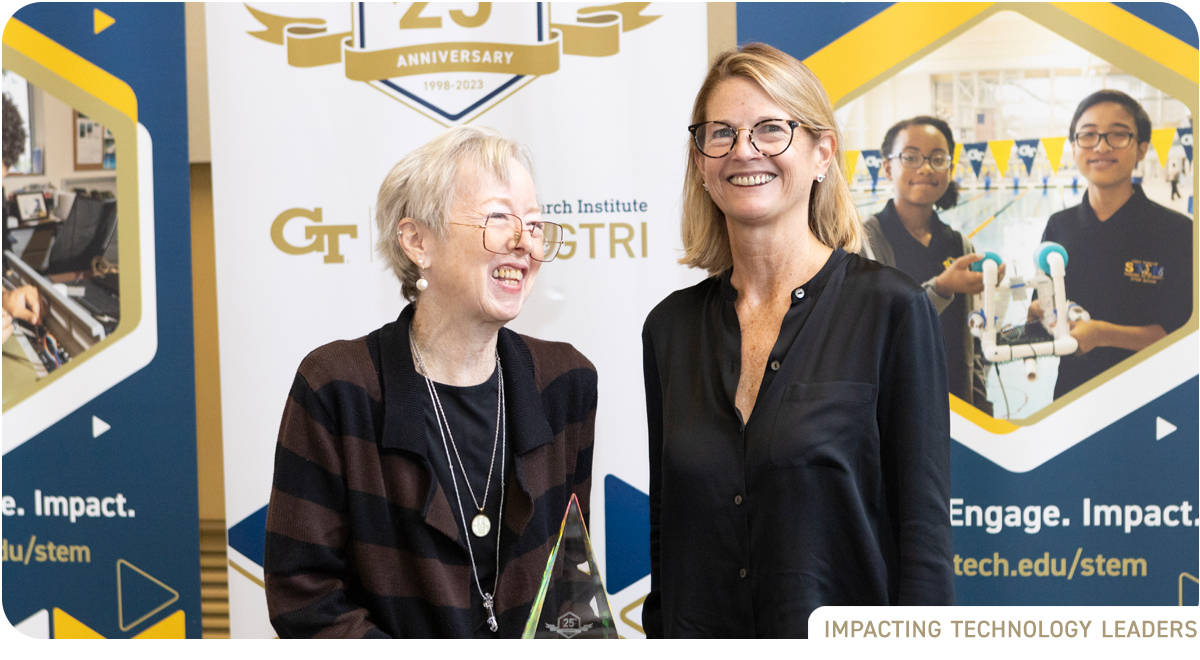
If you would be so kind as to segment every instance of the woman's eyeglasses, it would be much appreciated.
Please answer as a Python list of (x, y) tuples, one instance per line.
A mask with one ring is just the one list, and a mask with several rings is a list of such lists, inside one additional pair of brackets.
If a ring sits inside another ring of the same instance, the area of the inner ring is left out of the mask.
[(556, 223), (542, 220), (527, 223), (517, 216), (510, 213), (489, 213), (479, 224), (456, 223), (452, 222), (448, 224), (483, 229), (483, 243), (485, 250), (497, 254), (511, 254), (518, 248), (523, 232), (529, 232), (533, 241), (533, 246), (529, 253), (532, 259), (539, 262), (551, 262), (558, 254), (564, 241), (562, 226)]
[(765, 157), (775, 157), (786, 151), (792, 142), (795, 128), (804, 125), (794, 120), (776, 119), (766, 119), (749, 128), (736, 128), (723, 122), (713, 121), (697, 123), (688, 127), (696, 147), (705, 156), (711, 158), (719, 158), (733, 152), (740, 131), (746, 131), (751, 145)]
[(889, 156), (889, 160), (894, 159), (900, 160), (902, 166), (908, 169), (916, 170), (921, 168), (927, 161), (931, 168), (936, 171), (945, 171), (951, 166), (952, 160), (948, 154), (938, 151), (929, 156), (925, 156), (914, 150), (905, 150), (900, 153)]

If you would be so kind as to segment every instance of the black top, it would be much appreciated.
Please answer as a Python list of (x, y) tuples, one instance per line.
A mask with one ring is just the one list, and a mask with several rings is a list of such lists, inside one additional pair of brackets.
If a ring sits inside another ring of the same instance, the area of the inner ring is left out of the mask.
[[(1049, 220), (1041, 240), (1061, 243), (1068, 253), (1065, 281), (1067, 298), (1087, 309), (1092, 319), (1127, 326), (1160, 325), (1167, 334), (1183, 326), (1192, 314), (1192, 223), (1189, 218), (1149, 200), (1140, 186), (1134, 185), (1134, 195), (1113, 215), (1104, 222), (1098, 221), (1086, 191), (1079, 206), (1056, 213)], [(1098, 347), (1081, 356), (1065, 356), (1061, 359), (1054, 395), (1057, 399), (1133, 354), (1130, 350), (1112, 347)]]
[(643, 607), (643, 626), (650, 637), (806, 637), (808, 615), (820, 605), (949, 604), (954, 602), (949, 515), (949, 417), (944, 346), (937, 314), (925, 291), (900, 271), (838, 249), (813, 279), (795, 289), (748, 423), (743, 424), (734, 403), (740, 368), (740, 331), (729, 271), (671, 295), (650, 312), (643, 333), (650, 459), (651, 591)]
[[(444, 486), (452, 514), (460, 529), (464, 529), (462, 515), (466, 518), (465, 538), (469, 541), (482, 592), (495, 594), (497, 534), (499, 529), (501, 466), (501, 447), (497, 445), (490, 488), (487, 487), (489, 467), (493, 462), (492, 451), (496, 442), (498, 373), (494, 372), (489, 380), (479, 385), (460, 387), (438, 383), (434, 384), (453, 437), (447, 435), (444, 442), (434, 415), (433, 402), (427, 394), (424, 398), (427, 440), (431, 465), (436, 481)], [(490, 519), (491, 529), (485, 537), (477, 537), (470, 530), (471, 522), (479, 512), (472, 502), (472, 495), (464, 481), (463, 468), (454, 452), (456, 446), (475, 496), (482, 502), (486, 490), (487, 497), (483, 512)], [(486, 613), (481, 609), (476, 612), (480, 620), (475, 632), (477, 636), (495, 636), (486, 625)], [(511, 473), (513, 462), (510, 438), (505, 435), (504, 471), (506, 475)]]
[[(943, 272), (953, 260), (963, 256), (963, 243), (961, 235), (942, 222), (935, 211), (927, 224), (931, 235), (930, 245), (926, 246), (912, 236), (904, 226), (895, 209), (894, 200), (889, 200), (883, 210), (876, 215), (885, 236), (893, 250), (896, 267), (920, 282), (926, 282)], [(948, 368), (949, 392), (966, 401), (973, 401), (971, 373), (959, 366), (966, 363), (964, 335), (967, 330), (967, 296), (957, 295), (940, 314)]]

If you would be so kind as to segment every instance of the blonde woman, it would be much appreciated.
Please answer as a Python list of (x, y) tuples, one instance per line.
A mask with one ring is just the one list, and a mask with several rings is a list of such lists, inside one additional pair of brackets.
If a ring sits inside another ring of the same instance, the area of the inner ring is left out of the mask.
[(716, 57), (694, 103), (684, 197), (682, 263), (708, 271), (710, 278), (663, 300), (648, 316), (643, 333), (650, 458), (651, 591), (643, 607), (643, 626), (651, 637), (806, 637), (808, 614), (821, 605), (949, 604), (954, 602), (949, 515), (949, 419), (945, 356), (938, 315), (923, 289), (902, 273), (856, 255), (863, 234), (843, 172), (841, 140), (826, 93), (811, 72), (794, 58), (764, 44), (750, 44)]
[(267, 526), (265, 581), (270, 618), (280, 637), (520, 637), (568, 502), (576, 494), (585, 516), (589, 509), (597, 374), (591, 363), (570, 345), (536, 340), (503, 328), (520, 313), (542, 265), (553, 260), (561, 246), (561, 228), (541, 217), (528, 161), (517, 143), (480, 128), (458, 126), (404, 157), (387, 175), (377, 197), (378, 250), (400, 280), (403, 295), (411, 302), (395, 321), (357, 340), (335, 342), (314, 350), (301, 363), (282, 418)]

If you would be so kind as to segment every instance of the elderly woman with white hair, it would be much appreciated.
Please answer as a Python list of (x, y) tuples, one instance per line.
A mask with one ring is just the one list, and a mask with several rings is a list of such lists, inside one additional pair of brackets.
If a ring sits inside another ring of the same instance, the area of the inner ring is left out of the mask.
[(380, 237), (377, 248), (398, 278), (408, 305), (396, 320), (362, 338), (325, 344), (301, 363), (284, 412), (276, 450), (274, 481), (267, 523), (265, 583), (271, 622), (281, 637), (516, 637), (521, 635), (566, 507), (574, 494), (588, 515), (597, 375), (592, 364), (570, 345), (527, 338), (503, 327), (519, 314), (542, 264), (554, 259), (561, 245), (561, 227), (541, 218), (528, 158), (517, 143), (480, 128), (458, 126), (397, 162), (380, 186), (376, 219)]

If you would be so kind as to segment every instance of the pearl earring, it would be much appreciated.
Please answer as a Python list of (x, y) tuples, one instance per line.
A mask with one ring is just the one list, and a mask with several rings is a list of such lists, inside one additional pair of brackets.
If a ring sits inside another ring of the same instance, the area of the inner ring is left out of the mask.
[(422, 259), (418, 263), (420, 270), (421, 268), (420, 278), (416, 281), (415, 285), (418, 291), (423, 291), (427, 290), (428, 286), (428, 281), (424, 277), (423, 271), (424, 263)]
[(826, 176), (824, 173), (823, 173), (816, 175), (816, 180), (818, 183), (823, 182)]
[(702, 185), (705, 191), (708, 192), (708, 187), (706, 183), (702, 183)]

